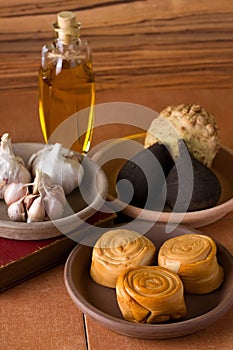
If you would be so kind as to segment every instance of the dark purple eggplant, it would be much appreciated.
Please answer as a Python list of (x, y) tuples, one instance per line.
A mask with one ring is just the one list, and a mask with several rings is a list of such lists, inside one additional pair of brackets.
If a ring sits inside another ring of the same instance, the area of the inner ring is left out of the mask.
[(174, 164), (174, 162), (167, 148), (162, 144), (158, 142), (136, 154), (133, 158), (127, 161), (121, 169), (117, 177), (117, 185), (118, 196), (122, 201), (141, 208), (152, 209), (161, 209), (159, 205), (164, 205), (165, 201), (165, 197), (162, 192), (167, 175), (170, 171)]
[(167, 189), (167, 205), (173, 210), (178, 212), (195, 211), (211, 208), (217, 204), (221, 194), (221, 185), (215, 173), (209, 168), (191, 156), (183, 140), (178, 140), (179, 152), (179, 157), (176, 161), (174, 166), (168, 174), (166, 183)]

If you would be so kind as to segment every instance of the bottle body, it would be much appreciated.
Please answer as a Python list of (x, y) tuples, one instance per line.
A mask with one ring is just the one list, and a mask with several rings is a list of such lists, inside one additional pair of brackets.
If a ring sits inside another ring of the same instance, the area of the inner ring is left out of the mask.
[[(45, 141), (52, 143), (61, 141), (53, 138), (54, 131), (68, 118), (80, 111), (88, 107), (87, 113), (81, 117), (78, 116), (72, 128), (72, 134), (75, 127), (75, 141), (70, 148), (82, 153), (87, 153), (89, 149), (92, 136), (94, 116), (95, 92), (95, 82), (92, 63), (91, 50), (87, 43), (79, 38), (73, 37), (65, 44), (60, 39), (56, 39), (52, 44), (47, 45), (42, 48), (42, 54), (41, 67), (39, 73), (39, 112), (41, 127)], [(70, 135), (67, 135), (67, 130), (63, 130), (66, 135), (62, 135), (69, 141)]]

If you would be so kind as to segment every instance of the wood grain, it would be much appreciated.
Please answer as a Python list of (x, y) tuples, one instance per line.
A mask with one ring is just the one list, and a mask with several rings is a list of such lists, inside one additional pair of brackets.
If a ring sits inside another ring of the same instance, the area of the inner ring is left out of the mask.
[[(94, 66), (96, 74), (98, 102), (126, 101), (142, 104), (158, 111), (170, 104), (199, 102), (205, 108), (216, 116), (221, 132), (221, 142), (233, 149), (232, 126), (233, 58), (233, 0), (205, 0), (199, 1), (177, 0), (28, 0), (1, 0), (0, 13), (0, 74), (1, 134), (6, 131), (12, 134), (14, 142), (31, 141), (35, 142), (43, 141), (39, 123), (37, 107), (37, 74), (40, 63), (40, 53), (42, 45), (50, 41), (53, 35), (52, 26), (56, 19), (56, 13), (66, 9), (75, 11), (82, 24), (83, 34), (90, 42), (93, 49)], [(228, 350), (232, 349), (232, 333), (231, 328), (232, 312), (228, 313), (218, 322), (200, 333), (173, 340), (147, 341), (121, 336), (104, 328), (88, 317), (83, 324), (83, 315), (69, 298), (65, 290), (63, 279), (63, 265), (4, 293), (1, 297), (0, 317), (2, 321), (0, 328), (0, 347), (9, 350), (18, 348), (28, 350), (80, 349), (100, 350), (107, 348), (114, 350), (119, 349), (150, 349), (158, 348), (162, 350), (179, 349), (184, 350), (224, 348)], [(233, 224), (233, 217), (232, 213), (217, 223), (203, 228), (204, 232), (212, 235), (229, 249), (233, 248), (230, 234)], [(106, 130), (104, 134), (94, 135), (95, 142), (102, 140), (106, 135)]]
[[(232, 328), (232, 310), (212, 325), (201, 332), (180, 338), (154, 341), (132, 338), (117, 334), (103, 327), (89, 317), (85, 317), (83, 323), (83, 315), (67, 294), (63, 280), (63, 272), (64, 266), (59, 266), (1, 294), (0, 322), (0, 349), (9, 350), (15, 349), (32, 350), (54, 350), (58, 349), (75, 350), (101, 350), (105, 349), (118, 350), (150, 350), (154, 349), (167, 350), (196, 350), (219, 349), (232, 350), (233, 335)], [(126, 101), (137, 103), (159, 110), (168, 104), (172, 103), (176, 104), (197, 101), (205, 108), (216, 115), (217, 120), (221, 133), (221, 142), (233, 149), (232, 99), (233, 89), (191, 89), (130, 89), (126, 88), (120, 91), (118, 89), (101, 91), (97, 94), (99, 102)], [(0, 92), (1, 118), (0, 130), (12, 133), (14, 142), (31, 141), (43, 141), (37, 114), (37, 106), (36, 91), (26, 91), (17, 90), (9, 92)], [(199, 229), (205, 233), (212, 236), (232, 252), (233, 247), (232, 242), (233, 212), (217, 222)], [(95, 139), (100, 142), (103, 138), (108, 136), (107, 132), (112, 136), (113, 130), (108, 130), (103, 134), (95, 135)], [(117, 134), (119, 130), (114, 130)]]
[(171, 0), (158, 1), (152, 0), (101, 0), (60, 1), (12, 0), (1, 0), (0, 17), (0, 91), (20, 89), (26, 90), (37, 89), (37, 74), (40, 63), (40, 53), (42, 45), (51, 40), (53, 36), (52, 25), (55, 21), (57, 12), (67, 9), (75, 11), (82, 24), (83, 30), (83, 36), (89, 40), (93, 49), (94, 64), (98, 91), (114, 88), (132, 87), (185, 88), (233, 88), (233, 0), (216, 1), (210, 0), (201, 1)]

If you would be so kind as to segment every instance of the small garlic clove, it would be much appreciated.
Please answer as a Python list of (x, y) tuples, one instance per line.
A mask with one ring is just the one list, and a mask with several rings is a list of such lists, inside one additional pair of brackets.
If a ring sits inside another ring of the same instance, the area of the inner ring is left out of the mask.
[(43, 203), (46, 213), (50, 220), (54, 220), (58, 219), (62, 217), (64, 211), (64, 207), (62, 203), (56, 196), (48, 194), (44, 197), (43, 198)]
[(17, 201), (12, 203), (8, 208), (8, 214), (9, 218), (13, 221), (26, 221), (26, 214), (24, 205), (22, 197), (21, 199)]
[(39, 187), (39, 192), (42, 196), (43, 197), (47, 195), (48, 195), (52, 197), (56, 197), (55, 198), (62, 203), (63, 207), (66, 205), (67, 201), (65, 194), (65, 193), (62, 187), (58, 185), (52, 185), (48, 187), (42, 186)]
[(29, 194), (27, 195), (26, 195), (24, 199), (24, 203), (26, 210), (29, 210), (30, 207), (33, 202), (39, 195)]
[(63, 214), (65, 205), (66, 205), (66, 199), (64, 191), (62, 187), (58, 185), (51, 185), (53, 186), (46, 187), (41, 186), (39, 189), (40, 194), (42, 195), (44, 207), (47, 214), (50, 219), (53, 220), (61, 218)]
[(48, 217), (52, 220), (58, 219), (58, 218), (62, 217), (66, 203), (66, 199), (64, 191), (62, 187), (58, 185), (51, 185), (51, 179), (48, 175), (41, 172), (41, 170), (36, 169), (35, 187), (42, 198), (45, 211)]
[(38, 196), (38, 197), (34, 199), (30, 206), (29, 210), (27, 212), (27, 221), (28, 223), (40, 221), (44, 221), (46, 217), (46, 213), (44, 207), (41, 196)]
[(28, 186), (22, 183), (10, 183), (6, 188), (4, 194), (4, 200), (7, 206), (9, 206), (13, 203), (24, 197), (25, 197), (28, 192)]

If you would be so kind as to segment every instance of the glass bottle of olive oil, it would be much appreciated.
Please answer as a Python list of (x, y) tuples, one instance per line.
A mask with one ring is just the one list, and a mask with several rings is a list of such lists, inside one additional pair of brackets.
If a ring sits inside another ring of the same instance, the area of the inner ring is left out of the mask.
[[(64, 11), (57, 14), (57, 23), (54, 24), (55, 38), (53, 42), (42, 47), (41, 67), (39, 71), (39, 114), (42, 131), (45, 141), (51, 143), (59, 142), (64, 144), (56, 135), (62, 135), (62, 139), (67, 138), (66, 147), (72, 139), (72, 146), (68, 147), (86, 155), (90, 147), (93, 129), (94, 108), (95, 100), (95, 84), (92, 60), (91, 49), (87, 42), (80, 37), (80, 24), (76, 20), (76, 16), (74, 12)], [(65, 128), (58, 133), (54, 132), (59, 126), (63, 125), (67, 118), (72, 119), (71, 124), (73, 126), (69, 129)], [(76, 113), (85, 108), (85, 113)]]

